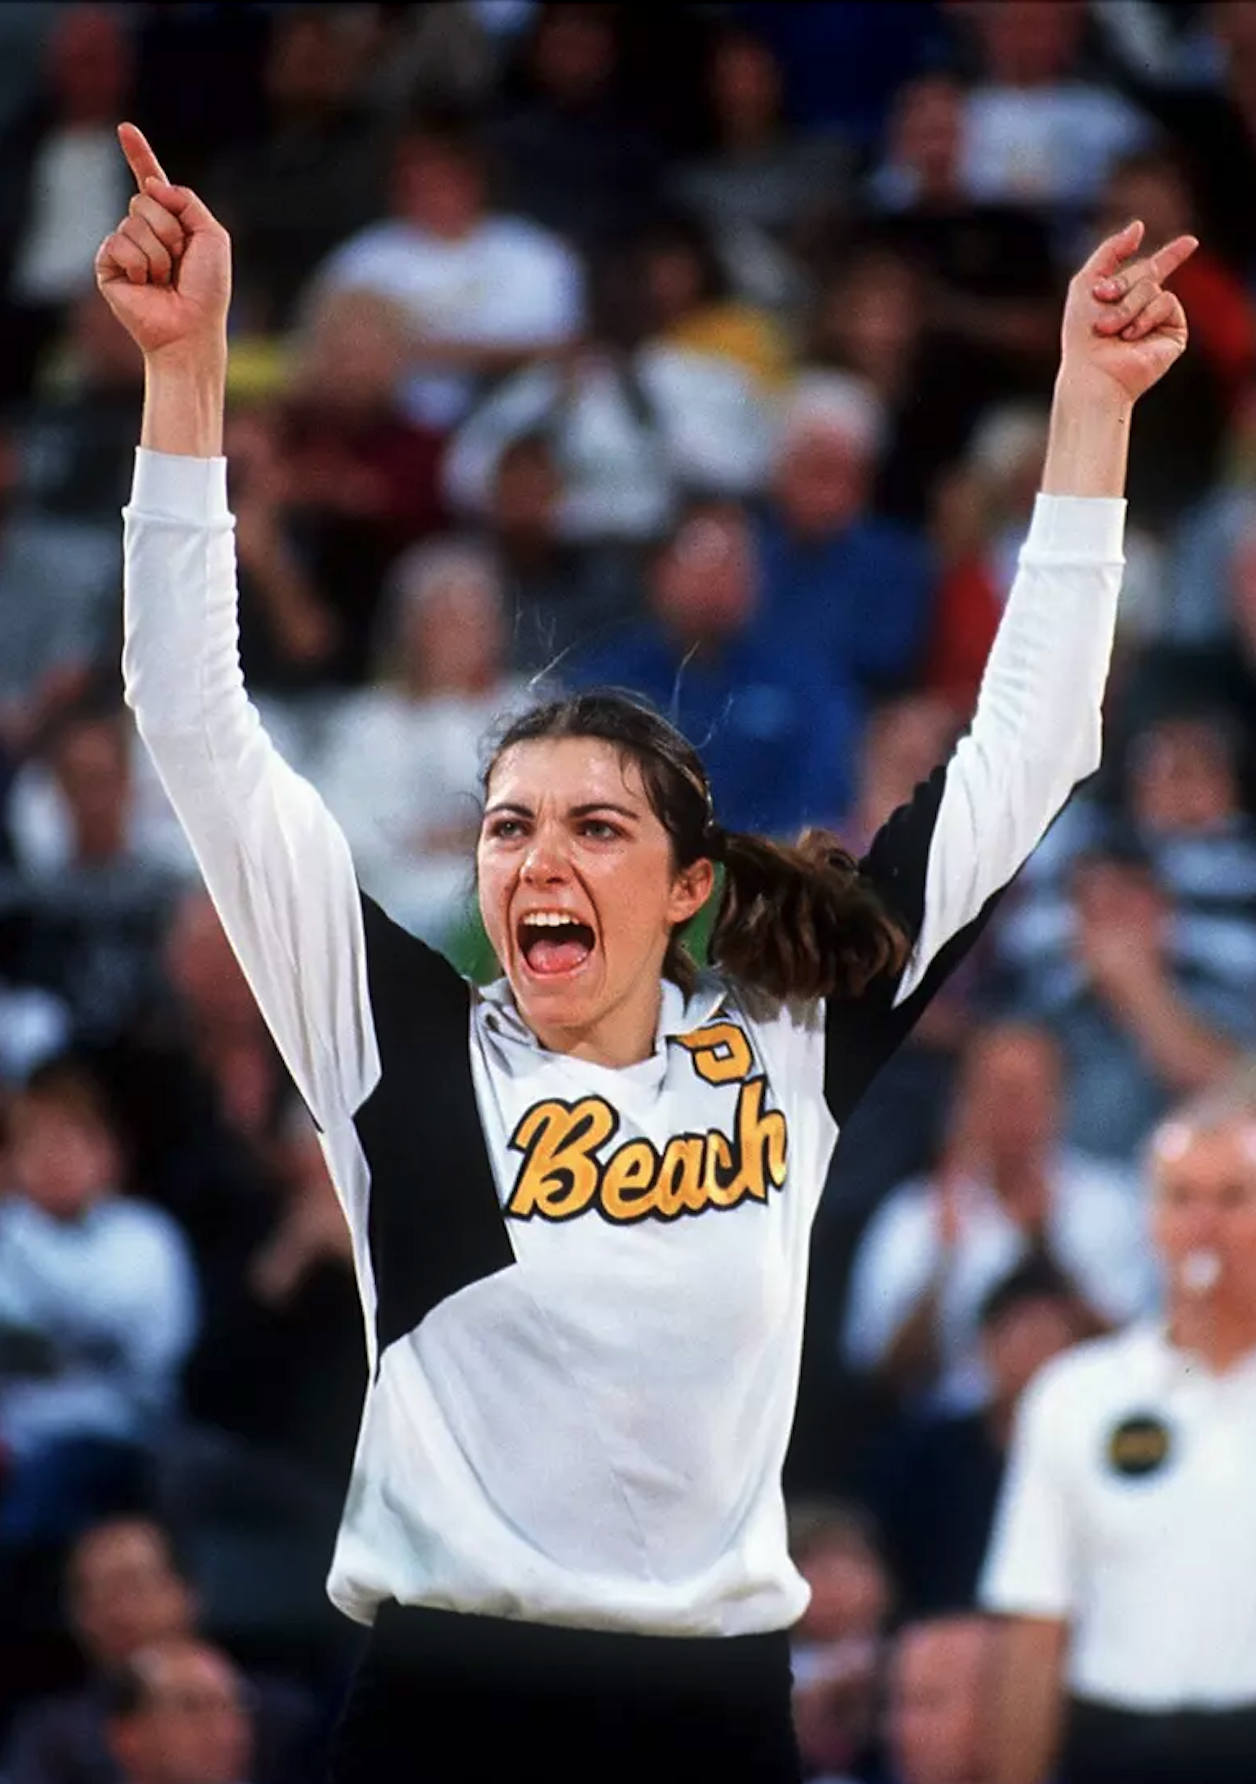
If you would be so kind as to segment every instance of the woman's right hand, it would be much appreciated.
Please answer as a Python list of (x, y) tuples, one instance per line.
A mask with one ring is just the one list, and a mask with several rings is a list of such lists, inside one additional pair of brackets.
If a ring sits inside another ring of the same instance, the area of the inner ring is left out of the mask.
[(118, 127), (119, 142), (138, 187), (127, 216), (99, 247), (95, 262), (96, 282), (107, 303), (150, 362), (157, 357), (196, 360), (206, 354), (224, 351), (231, 290), (231, 253), (228, 233), (192, 191), (169, 183), (143, 133), (126, 122)]

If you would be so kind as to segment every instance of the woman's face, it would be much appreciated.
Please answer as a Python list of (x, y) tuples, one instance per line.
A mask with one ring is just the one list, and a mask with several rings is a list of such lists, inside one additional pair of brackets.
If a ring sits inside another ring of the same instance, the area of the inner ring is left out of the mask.
[(705, 859), (678, 873), (669, 835), (652, 808), (637, 764), (600, 738), (557, 738), (526, 741), (508, 748), (492, 770), (477, 852), (479, 901), (486, 930), (525, 1021), (546, 1047), (617, 1066), (649, 1055), (658, 1015), (662, 965), (671, 930), (697, 913), (711, 890), (714, 869)]

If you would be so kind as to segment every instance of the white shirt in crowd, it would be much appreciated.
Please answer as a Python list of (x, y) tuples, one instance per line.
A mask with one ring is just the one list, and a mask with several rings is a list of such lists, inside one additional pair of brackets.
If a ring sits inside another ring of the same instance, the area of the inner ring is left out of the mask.
[[(559, 238), (529, 222), (509, 216), (490, 216), (459, 240), (447, 240), (401, 220), (381, 221), (352, 236), (327, 261), (315, 280), (320, 291), (367, 290), (400, 304), (410, 316), (419, 339), (436, 343), (463, 342), (485, 347), (539, 349), (559, 344), (577, 334), (583, 320), (583, 279), (578, 257)], [(473, 399), (477, 381), (466, 373), (450, 371), (417, 372), (407, 387), (407, 404), (415, 418), (441, 428), (457, 423)]]
[[(25, 762), (15, 775), (8, 797), (8, 826), (18, 867), (25, 874), (45, 876), (70, 869), (74, 850), (73, 816), (49, 763), (36, 756)], [(146, 865), (188, 878), (197, 876), (196, 860), (150, 756), (131, 728), (126, 843), (129, 854)], [(303, 766), (312, 749), (306, 727), (282, 702), (257, 699), (268, 729), (289, 761)]]
[[(1098, 1161), (1067, 1149), (1058, 1154), (1051, 1183), (1051, 1207), (1045, 1238), (1055, 1262), (1067, 1272), (1095, 1311), (1118, 1326), (1147, 1310), (1157, 1295), (1157, 1276), (1142, 1203), (1134, 1180)], [(897, 1189), (873, 1216), (857, 1251), (851, 1283), (844, 1337), (845, 1359), (856, 1370), (869, 1371), (883, 1362), (895, 1338), (933, 1277), (939, 1258), (937, 1189), (930, 1181), (911, 1181)], [(978, 1344), (978, 1315), (985, 1296), (1027, 1257), (1030, 1243), (988, 1184), (964, 1178), (955, 1187), (961, 1229), (939, 1303), (941, 1371), (935, 1397), (940, 1405), (964, 1409), (982, 1403), (986, 1385)]]
[(1013, 204), (1080, 206), (1096, 198), (1114, 161), (1145, 143), (1151, 133), (1147, 120), (1116, 92), (1078, 81), (1035, 89), (990, 84), (975, 88), (967, 98), (961, 179), (965, 192), (976, 202)]
[[(0, 1359), (0, 1441), (19, 1458), (63, 1437), (95, 1436), (126, 1441), (142, 1439), (175, 1398), (178, 1371), (196, 1331), (198, 1295), (190, 1252), (178, 1227), (163, 1210), (133, 1199), (108, 1197), (74, 1220), (57, 1220), (21, 1195), (0, 1197), (0, 1342), (12, 1352), (8, 1366)], [(21, 1366), (21, 1353), (42, 1359), (41, 1368)]]
[(39, 197), (17, 251), (11, 289), (17, 301), (32, 304), (60, 304), (76, 297), (90, 284), (95, 255), (101, 241), (112, 231), (128, 200), (128, 181), (113, 129), (101, 126), (54, 130), (38, 149), (31, 177), (31, 191)]
[(589, 355), (567, 370), (538, 364), (510, 377), (480, 405), (453, 437), (443, 465), (446, 494), (454, 507), (475, 516), (486, 513), (498, 464), (509, 443), (537, 429), (550, 430), (563, 474), (561, 533), (572, 541), (602, 538), (649, 539), (657, 536), (672, 516), (678, 489), (691, 487), (743, 496), (758, 490), (767, 476), (774, 435), (771, 413), (752, 374), (721, 356), (656, 343), (633, 354), (630, 364), (639, 399), (634, 401), (621, 366), (603, 357)]
[(980, 1594), (984, 1607), (996, 1613), (1067, 1621), (1071, 1634), (1066, 1680), (1073, 1695), (1138, 1712), (1256, 1705), (1256, 1353), (1220, 1376), (1169, 1343), (1161, 1328), (1149, 1324), (1072, 1349), (1043, 1368), (1022, 1402)]
[(38, 1065), (66, 1048), (72, 1039), (72, 1022), (68, 1008), (61, 998), (40, 987), (15, 984), (0, 977), (0, 1084), (19, 1084)]
[(373, 688), (348, 696), (327, 724), (320, 757), (311, 774), (348, 839), (363, 888), (413, 932), (434, 943), (442, 940), (471, 897), (473, 877), (472, 847), (436, 849), (431, 842), (433, 832), (473, 832), (478, 818), (479, 787), (486, 737), (531, 700), (527, 683), (509, 680), (481, 697), (449, 693), (414, 700), (397, 689)]

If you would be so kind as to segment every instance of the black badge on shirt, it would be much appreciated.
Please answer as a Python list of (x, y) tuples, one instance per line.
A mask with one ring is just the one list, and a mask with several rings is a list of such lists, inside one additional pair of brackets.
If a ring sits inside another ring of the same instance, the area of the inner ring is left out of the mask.
[(1162, 1420), (1149, 1413), (1128, 1416), (1113, 1428), (1107, 1443), (1107, 1460), (1113, 1471), (1128, 1478), (1140, 1478), (1154, 1474), (1163, 1467), (1170, 1457), (1172, 1445), (1169, 1428)]

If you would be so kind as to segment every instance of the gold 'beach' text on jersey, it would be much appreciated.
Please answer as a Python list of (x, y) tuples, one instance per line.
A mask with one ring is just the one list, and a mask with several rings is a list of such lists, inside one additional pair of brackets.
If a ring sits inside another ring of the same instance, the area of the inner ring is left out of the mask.
[(589, 1096), (570, 1102), (549, 1098), (530, 1107), (517, 1124), (508, 1144), (524, 1157), (506, 1212), (516, 1219), (566, 1220), (592, 1211), (617, 1224), (653, 1218), (666, 1220), (736, 1206), (747, 1200), (766, 1202), (769, 1188), (782, 1186), (786, 1173), (789, 1134), (783, 1113), (765, 1109), (766, 1079), (752, 1075), (753, 1056), (743, 1030), (723, 1021), (678, 1039), (691, 1053), (696, 1073), (711, 1085), (740, 1083), (730, 1135), (717, 1129), (671, 1136), (661, 1150), (645, 1137), (627, 1140), (602, 1157), (598, 1156), (619, 1130), (619, 1115), (603, 1097)]

